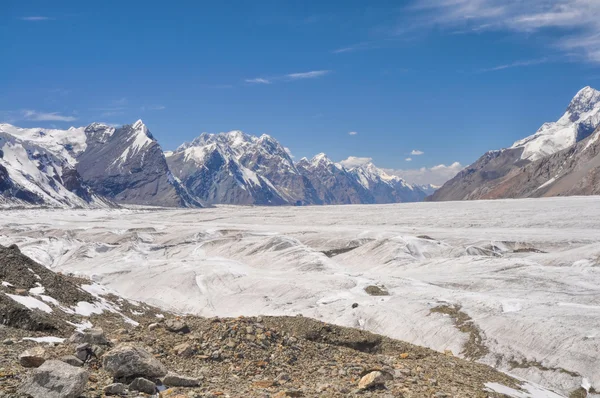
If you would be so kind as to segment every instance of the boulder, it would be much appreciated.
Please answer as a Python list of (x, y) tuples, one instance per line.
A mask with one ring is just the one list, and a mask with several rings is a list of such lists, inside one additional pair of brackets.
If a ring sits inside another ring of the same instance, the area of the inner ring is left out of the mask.
[(84, 362), (75, 356), (71, 355), (67, 355), (60, 358), (60, 361), (64, 362), (72, 366), (81, 367), (84, 365)]
[(100, 328), (92, 328), (82, 332), (76, 332), (68, 338), (69, 343), (78, 344), (87, 343), (93, 345), (106, 345), (109, 343), (102, 329)]
[(25, 351), (19, 355), (19, 361), (22, 366), (31, 368), (34, 367), (36, 368), (42, 365), (45, 361), (45, 350), (41, 347), (35, 347)]
[(360, 390), (364, 390), (372, 388), (377, 386), (381, 386), (385, 384), (386, 378), (382, 372), (378, 371), (373, 371), (362, 377), (359, 383), (358, 387)]
[(154, 394), (156, 391), (156, 384), (151, 381), (141, 377), (138, 377), (131, 382), (129, 386), (129, 390), (136, 391), (148, 394)]
[(178, 375), (173, 373), (170, 373), (162, 380), (165, 385), (169, 387), (195, 387), (200, 385), (200, 381), (198, 379), (190, 377)]
[(32, 370), (25, 378), (20, 388), (20, 391), (35, 398), (77, 398), (84, 392), (89, 373), (82, 369), (71, 366), (61, 361), (55, 360), (49, 360), (36, 369)]
[(179, 319), (168, 319), (165, 323), (165, 328), (169, 331), (176, 333), (180, 333), (185, 334), (190, 333), (190, 330), (186, 323)]
[(136, 376), (154, 378), (162, 377), (166, 375), (167, 371), (163, 364), (153, 357), (149, 352), (142, 348), (128, 343), (122, 343), (104, 355), (103, 360), (103, 368), (111, 375), (116, 378)]
[(184, 358), (188, 358), (194, 355), (194, 348), (191, 344), (187, 343), (183, 343), (174, 347), (174, 349), (178, 356), (180, 356)]
[(119, 395), (120, 395), (124, 394), (127, 388), (125, 384), (119, 383), (114, 383), (109, 385), (108, 385), (103, 388), (103, 391), (106, 396)]

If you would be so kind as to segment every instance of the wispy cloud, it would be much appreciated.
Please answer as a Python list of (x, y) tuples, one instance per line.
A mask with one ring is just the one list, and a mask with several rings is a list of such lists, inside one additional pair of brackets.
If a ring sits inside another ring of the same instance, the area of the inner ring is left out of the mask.
[(285, 75), (285, 77), (286, 77), (293, 80), (304, 79), (309, 79), (321, 77), (325, 75), (330, 73), (330, 71), (328, 70), (317, 70), (315, 71), (304, 72), (298, 73), (293, 73)]
[(407, 162), (411, 162), (412, 160), (413, 159), (409, 157), (404, 160)]
[(160, 111), (166, 109), (166, 106), (162, 105), (151, 105), (147, 106), (142, 106), (141, 109), (143, 111)]
[[(423, 23), (440, 27), (454, 29), (459, 28), (465, 32), (504, 31), (528, 34), (533, 34), (544, 31), (557, 33), (551, 44), (569, 54), (576, 52), (590, 61), (600, 63), (600, 1), (595, 0), (438, 0), (418, 0), (411, 9), (422, 16)], [(524, 66), (507, 64), (502, 69), (509, 67)]]
[(32, 22), (41, 21), (51, 20), (52, 18), (45, 16), (28, 16), (24, 17), (18, 18), (24, 21), (28, 21)]
[(411, 155), (415, 156), (419, 156), (424, 154), (424, 152), (420, 150), (413, 149), (411, 152)]
[(127, 98), (123, 97), (112, 101), (111, 104), (113, 106), (123, 106), (128, 104), (128, 102)]
[(246, 79), (245, 81), (246, 83), (257, 84), (271, 84), (271, 81), (267, 79), (263, 78), (252, 78), (250, 79)]
[(494, 67), (482, 69), (481, 72), (490, 72), (497, 71), (514, 68), (525, 67), (542, 64), (549, 62), (548, 58), (542, 58), (540, 59), (536, 59), (516, 61), (511, 63), (499, 65)]
[(297, 73), (292, 73), (284, 75), (268, 77), (260, 77), (244, 79), (247, 84), (271, 84), (280, 81), (293, 81), (307, 79), (312, 79), (322, 77), (332, 72), (329, 70), (316, 70), (314, 71), (303, 72)]
[(348, 135), (353, 136), (359, 135), (358, 134), (358, 132), (354, 131), (352, 131), (348, 133)]
[(452, 178), (464, 168), (459, 162), (455, 162), (449, 165), (442, 164), (431, 167), (430, 168), (424, 167), (417, 169), (384, 169), (389, 174), (398, 176), (410, 183), (423, 184), (443, 185), (444, 183)]
[(63, 115), (58, 112), (49, 112), (51, 113), (44, 112), (40, 112), (33, 110), (22, 110), (22, 120), (39, 121), (59, 121), (68, 122), (76, 120), (77, 118), (73, 116), (69, 116)]

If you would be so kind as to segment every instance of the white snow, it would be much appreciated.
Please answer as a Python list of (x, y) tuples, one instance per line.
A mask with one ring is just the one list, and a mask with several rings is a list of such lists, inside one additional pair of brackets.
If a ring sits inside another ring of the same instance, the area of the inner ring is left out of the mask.
[(578, 132), (578, 126), (581, 125), (591, 128), (600, 124), (600, 92), (589, 87), (585, 87), (574, 98), (568, 110), (557, 122), (545, 123), (535, 134), (515, 142), (511, 148), (525, 148), (520, 158), (534, 161), (567, 148), (575, 144)]
[(88, 320), (87, 320), (80, 323), (75, 323), (68, 321), (65, 322), (69, 324), (73, 326), (74, 326), (76, 331), (82, 332), (93, 327), (93, 324)]
[(66, 340), (63, 338), (51, 336), (46, 336), (44, 337), (24, 337), (22, 340), (32, 341), (40, 343), (51, 343), (49, 344), (56, 343), (62, 343)]
[(520, 387), (525, 391), (519, 391), (509, 387), (503, 385), (498, 383), (486, 383), (485, 385), (490, 391), (498, 393), (503, 394), (511, 398), (565, 398), (565, 396), (557, 394), (544, 388), (537, 386), (533, 384), (526, 383)]
[(13, 287), (15, 286), (10, 283), (5, 281), (2, 281), (1, 284), (2, 286), (7, 287)]
[[(269, 315), (303, 315), (333, 323), (365, 329), (442, 351), (448, 349), (459, 355), (469, 335), (459, 331), (449, 317), (429, 311), (438, 305), (458, 305), (477, 324), (490, 353), (479, 361), (564, 394), (581, 386), (584, 376), (596, 390), (600, 385), (596, 356), (600, 349), (600, 197), (559, 198), (383, 205), (269, 208), (225, 206), (196, 210), (145, 211), (141, 210), (22, 210), (4, 211), (0, 220), (0, 245), (17, 244), (26, 254), (57, 271), (91, 277), (96, 283), (84, 286), (100, 303), (84, 303), (78, 309), (89, 313), (103, 309), (101, 297), (109, 292), (181, 313), (189, 312), (207, 316)], [(364, 287), (373, 284), (384, 285), (391, 295), (382, 299), (365, 294)], [(538, 362), (557, 371), (512, 367), (510, 362)], [(321, 252), (350, 247), (356, 248), (329, 258)], [(118, 306), (106, 302), (107, 310), (120, 313)], [(559, 369), (582, 375), (574, 377)]]
[(4, 293), (15, 301), (30, 309), (38, 309), (47, 313), (51, 313), (52, 309), (48, 305), (41, 301), (29, 296), (24, 296), (9, 294)]

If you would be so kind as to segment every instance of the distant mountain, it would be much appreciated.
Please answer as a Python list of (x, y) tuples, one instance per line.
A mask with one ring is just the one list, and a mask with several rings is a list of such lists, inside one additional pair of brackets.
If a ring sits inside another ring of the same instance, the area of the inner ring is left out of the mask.
[[(588, 192), (594, 192), (598, 188), (584, 185), (597, 183), (591, 175), (589, 179), (580, 180), (578, 176), (595, 169), (593, 165), (593, 144), (583, 149), (587, 143), (592, 142), (594, 138), (588, 139), (600, 125), (600, 92), (590, 87), (586, 87), (577, 93), (569, 105), (565, 113), (557, 122), (545, 123), (535, 134), (516, 142), (509, 148), (488, 152), (445, 184), (428, 199), (434, 201), (484, 199), (564, 195)], [(562, 178), (571, 171), (577, 175), (567, 178)], [(573, 158), (563, 159), (565, 153), (573, 154)], [(561, 178), (560, 188), (550, 188), (558, 182)]]
[(425, 193), (427, 195), (431, 195), (442, 186), (439, 186), (431, 184), (415, 184), (415, 186)]
[(316, 156), (310, 161), (304, 158), (295, 164), (285, 149), (278, 141), (267, 135), (258, 137), (247, 135), (240, 131), (232, 131), (227, 133), (213, 134), (203, 134), (191, 142), (183, 144), (175, 151), (166, 153), (168, 166), (189, 192), (207, 203), (274, 205), (290, 204), (295, 205), (381, 203), (391, 203), (422, 200), (426, 194), (406, 183), (401, 178), (388, 175), (371, 164), (349, 170), (331, 161), (323, 153)]
[(199, 206), (199, 202), (186, 192), (170, 172), (162, 149), (142, 121), (138, 119), (136, 123), (116, 128), (101, 124), (95, 123), (85, 128), (86, 142), (86, 149), (77, 156), (77, 169), (85, 182), (97, 193), (118, 203), (129, 204), (174, 207)]
[(5, 206), (24, 205), (42, 205), (54, 207), (107, 207), (116, 203), (175, 207), (184, 206), (200, 206), (199, 202), (186, 193), (169, 171), (162, 150), (143, 123), (139, 121), (131, 125), (127, 125), (117, 128), (95, 123), (85, 127), (65, 130), (33, 128), (24, 129), (5, 124), (0, 124), (0, 204)]
[(216, 134), (203, 134), (173, 151), (164, 153), (144, 123), (140, 119), (133, 124), (116, 127), (95, 123), (86, 127), (63, 130), (39, 129), (22, 129), (6, 124), (0, 125), (0, 206), (27, 205), (43, 205), (55, 207), (99, 207), (117, 204), (162, 206), (169, 207), (200, 207), (204, 204), (285, 205), (360, 204), (409, 202), (422, 200), (426, 195), (420, 188), (406, 183), (402, 178), (389, 175), (370, 162), (350, 169), (333, 162), (323, 154), (294, 163), (287, 150), (276, 140), (268, 135), (252, 136), (239, 131)]

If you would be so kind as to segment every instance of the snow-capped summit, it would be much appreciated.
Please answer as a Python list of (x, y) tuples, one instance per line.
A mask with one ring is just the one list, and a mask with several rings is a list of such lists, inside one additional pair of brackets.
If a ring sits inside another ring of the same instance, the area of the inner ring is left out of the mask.
[(515, 142), (511, 148), (523, 148), (521, 159), (525, 159), (530, 161), (534, 161), (567, 148), (584, 139), (592, 133), (600, 124), (600, 92), (588, 86), (579, 91), (572, 100), (563, 116), (557, 122), (544, 123), (536, 133), (519, 141)]

